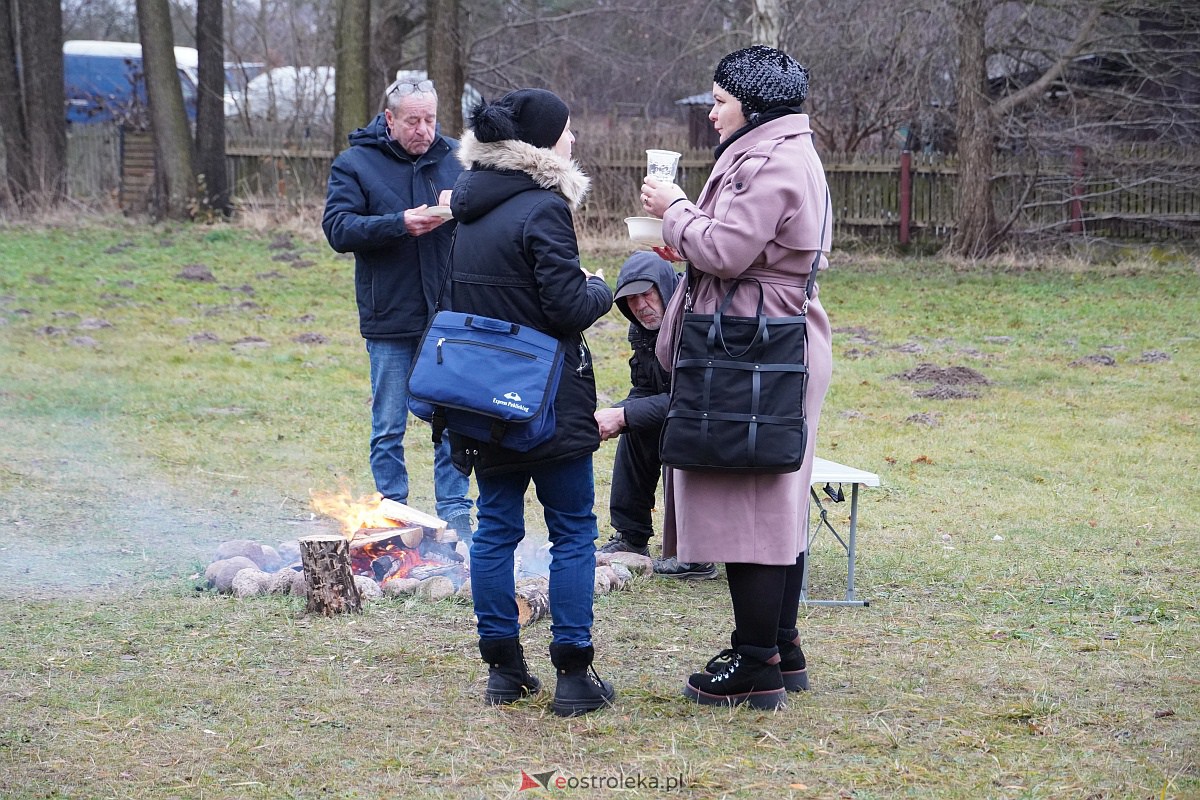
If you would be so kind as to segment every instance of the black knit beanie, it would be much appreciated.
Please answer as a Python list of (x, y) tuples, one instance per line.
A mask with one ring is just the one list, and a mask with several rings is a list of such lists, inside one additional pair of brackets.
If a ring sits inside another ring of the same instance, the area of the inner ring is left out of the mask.
[(493, 103), (482, 101), (473, 108), (470, 123), (477, 140), (484, 143), (511, 140), (519, 140), (541, 148), (552, 148), (563, 135), (569, 116), (569, 108), (555, 93), (541, 89), (521, 89), (510, 92)]
[(807, 97), (809, 71), (783, 51), (762, 45), (755, 45), (728, 54), (718, 63), (713, 81), (742, 103), (744, 113), (747, 117), (774, 107), (801, 105)]

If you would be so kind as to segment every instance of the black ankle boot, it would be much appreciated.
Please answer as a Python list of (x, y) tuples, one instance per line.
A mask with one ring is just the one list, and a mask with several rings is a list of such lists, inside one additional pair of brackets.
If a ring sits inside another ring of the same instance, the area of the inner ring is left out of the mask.
[(691, 675), (684, 687), (684, 695), (704, 705), (736, 705), (746, 702), (757, 709), (774, 710), (786, 706), (786, 694), (780, 669), (780, 657), (778, 647), (765, 648), (748, 645), (736, 645), (729, 660), (712, 673), (706, 671)]
[(485, 698), (488, 703), (493, 705), (513, 703), (525, 697), (536, 694), (541, 688), (541, 682), (530, 673), (524, 659), (522, 648), (517, 637), (503, 639), (480, 639), (479, 648), (482, 658), (489, 664), (489, 674)]
[(778, 630), (777, 643), (781, 659), (780, 667), (785, 689), (790, 692), (808, 690), (809, 686), (806, 666), (806, 660), (800, 646), (800, 637), (797, 629), (782, 629)]
[(557, 682), (553, 704), (553, 710), (557, 715), (566, 717), (580, 715), (612, 704), (615, 699), (615, 691), (609, 683), (600, 679), (592, 666), (594, 651), (593, 646), (580, 647), (551, 643), (550, 648), (551, 659), (557, 670)]
[[(805, 657), (800, 647), (800, 638), (797, 629), (778, 629), (777, 645), (781, 659), (780, 668), (785, 689), (791, 693), (809, 689)], [(722, 670), (734, 657), (738, 643), (737, 634), (735, 630), (731, 635), (731, 647), (723, 650), (706, 663), (705, 671), (714, 674)]]

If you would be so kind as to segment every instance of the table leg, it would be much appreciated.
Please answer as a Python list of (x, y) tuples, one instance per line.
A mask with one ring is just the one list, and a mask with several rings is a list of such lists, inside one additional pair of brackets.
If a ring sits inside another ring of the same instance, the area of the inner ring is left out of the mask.
[(846, 541), (838, 540), (845, 547), (848, 563), (847, 588), (845, 599), (835, 600), (813, 600), (808, 598), (809, 558), (812, 543), (811, 502), (806, 513), (806, 524), (808, 528), (808, 547), (802, 574), (802, 583), (800, 600), (803, 605), (822, 606), (853, 606), (864, 607), (869, 606), (869, 600), (857, 600), (855, 592), (855, 569), (859, 483), (853, 483), (852, 487), (849, 531)]
[(849, 527), (849, 533), (847, 545), (848, 571), (846, 601), (855, 601), (855, 580), (856, 546), (857, 523), (859, 492), (859, 483), (853, 483), (852, 490), (851, 509)]

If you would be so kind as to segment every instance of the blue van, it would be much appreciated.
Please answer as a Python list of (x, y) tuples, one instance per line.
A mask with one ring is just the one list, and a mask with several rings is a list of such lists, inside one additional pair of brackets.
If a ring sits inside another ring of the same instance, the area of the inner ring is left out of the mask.
[[(64, 41), (63, 49), (67, 122), (74, 124), (88, 124), (114, 121), (142, 128), (148, 127), (148, 111), (143, 73), (141, 44), (134, 43), (79, 40)], [(182, 88), (185, 107), (190, 120), (195, 121), (198, 78), (198, 53), (193, 47), (174, 47), (176, 62)]]

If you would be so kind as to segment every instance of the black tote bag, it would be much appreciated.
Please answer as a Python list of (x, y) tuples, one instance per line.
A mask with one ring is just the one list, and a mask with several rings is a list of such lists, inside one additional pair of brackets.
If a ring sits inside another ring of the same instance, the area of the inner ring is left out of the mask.
[[(714, 315), (684, 311), (679, 331), (668, 414), (660, 438), (661, 463), (677, 469), (706, 472), (785, 473), (797, 471), (803, 462), (807, 438), (804, 402), (808, 379), (806, 314), (772, 317), (763, 315), (763, 288), (756, 279), (745, 279), (733, 284)], [(736, 291), (754, 288), (759, 294), (757, 313), (753, 318), (726, 314)], [(811, 294), (811, 274), (806, 293)]]

